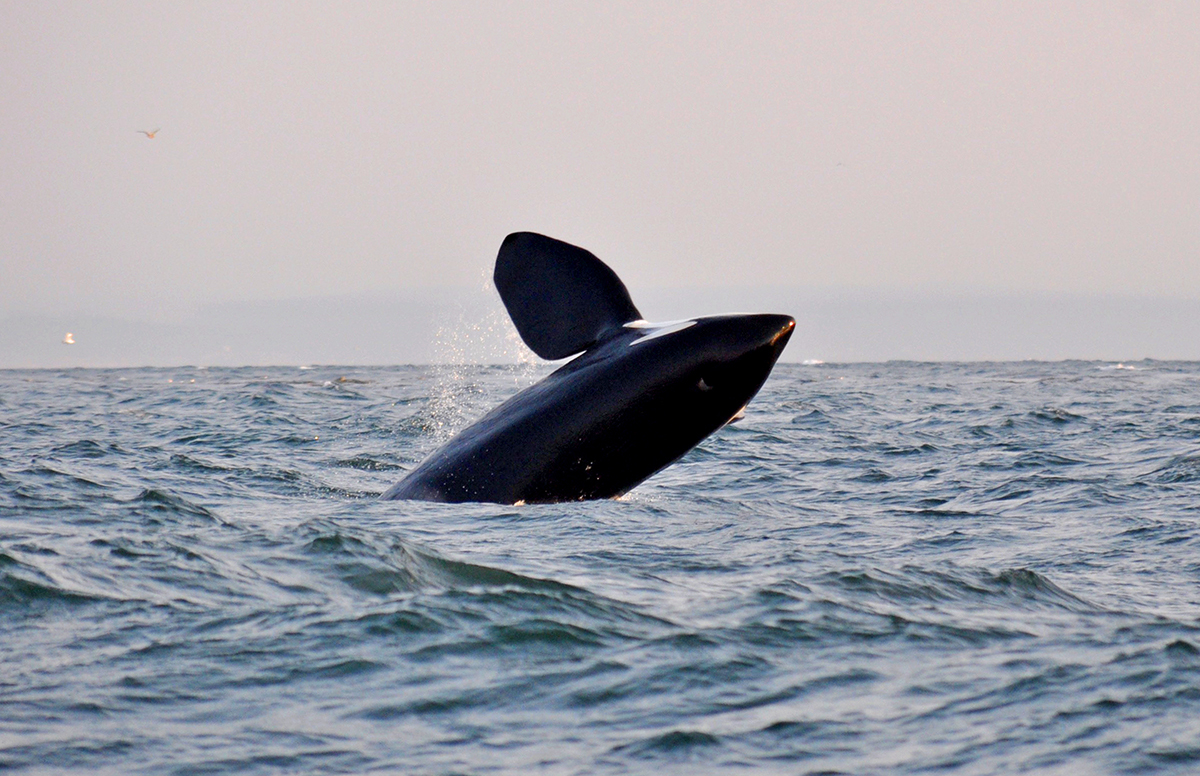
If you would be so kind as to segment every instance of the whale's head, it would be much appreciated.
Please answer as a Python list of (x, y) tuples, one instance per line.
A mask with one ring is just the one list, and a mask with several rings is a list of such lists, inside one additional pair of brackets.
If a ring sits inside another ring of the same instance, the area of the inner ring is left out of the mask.
[(686, 411), (712, 417), (719, 426), (733, 418), (760, 389), (794, 331), (795, 321), (791, 316), (775, 314), (711, 316), (662, 324), (637, 321), (625, 324), (626, 334), (618, 342), (628, 339), (629, 356), (639, 362), (636, 371), (653, 377), (646, 389), (668, 393), (671, 401), (686, 406)]

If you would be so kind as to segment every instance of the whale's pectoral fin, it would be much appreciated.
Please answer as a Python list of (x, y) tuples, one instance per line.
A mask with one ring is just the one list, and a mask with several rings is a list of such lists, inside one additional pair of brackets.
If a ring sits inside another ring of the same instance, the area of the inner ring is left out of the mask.
[(589, 251), (539, 234), (520, 232), (510, 234), (501, 245), (494, 273), (494, 282), (506, 308), (524, 342), (543, 359), (560, 359), (587, 349), (624, 324), (641, 318), (624, 285), (612, 270)]

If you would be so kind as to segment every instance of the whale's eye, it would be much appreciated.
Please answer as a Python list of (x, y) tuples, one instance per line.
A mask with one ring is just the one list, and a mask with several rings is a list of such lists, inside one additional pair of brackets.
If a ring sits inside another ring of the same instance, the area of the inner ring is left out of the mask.
[(709, 391), (713, 390), (713, 386), (709, 385), (702, 376), (698, 383), (699, 390), (704, 391)]

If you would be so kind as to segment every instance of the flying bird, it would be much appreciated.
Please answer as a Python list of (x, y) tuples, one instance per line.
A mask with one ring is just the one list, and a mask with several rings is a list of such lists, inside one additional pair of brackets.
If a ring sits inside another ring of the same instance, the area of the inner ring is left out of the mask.
[(62, 340), (63, 344), (71, 345), (76, 344), (71, 332), (67, 332)]
[(137, 130), (137, 132), (146, 135), (150, 139), (154, 139), (156, 134), (160, 131), (160, 128), (156, 128), (155, 130), (149, 131), (141, 130)]

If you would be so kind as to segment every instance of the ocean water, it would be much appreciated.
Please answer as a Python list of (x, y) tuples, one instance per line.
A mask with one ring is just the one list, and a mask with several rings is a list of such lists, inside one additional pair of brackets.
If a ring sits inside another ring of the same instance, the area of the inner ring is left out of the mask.
[(546, 371), (528, 367), (269, 368), (0, 371), (0, 771), (130, 774), (488, 773), (1071, 774), (1200, 773), (1200, 363), (1032, 363), (780, 365), (741, 419), (620, 500), (526, 507), (380, 502), (376, 497), (452, 432)]

